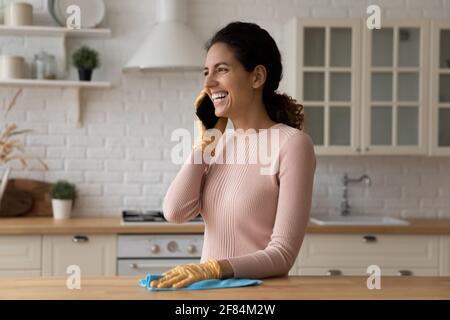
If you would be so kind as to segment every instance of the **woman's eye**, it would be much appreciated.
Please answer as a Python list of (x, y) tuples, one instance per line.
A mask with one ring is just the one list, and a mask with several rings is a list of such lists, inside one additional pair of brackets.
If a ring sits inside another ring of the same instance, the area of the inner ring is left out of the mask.
[(225, 68), (218, 68), (218, 70), (217, 68), (218, 72), (224, 72), (228, 70)]

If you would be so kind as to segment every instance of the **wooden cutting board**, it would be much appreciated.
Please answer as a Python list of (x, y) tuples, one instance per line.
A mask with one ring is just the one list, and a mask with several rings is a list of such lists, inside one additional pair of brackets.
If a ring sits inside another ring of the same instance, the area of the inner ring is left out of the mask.
[(52, 216), (52, 209), (50, 193), (50, 183), (41, 181), (26, 179), (9, 179), (3, 198), (0, 204), (0, 217), (25, 216)]

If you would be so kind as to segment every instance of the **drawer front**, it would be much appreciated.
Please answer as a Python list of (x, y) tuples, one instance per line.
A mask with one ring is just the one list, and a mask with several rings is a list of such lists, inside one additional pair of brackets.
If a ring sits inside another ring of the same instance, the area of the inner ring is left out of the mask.
[(381, 267), (403, 267), (407, 266), (417, 268), (437, 268), (439, 264), (439, 237), (435, 236), (382, 235), (369, 235), (361, 234), (359, 235), (308, 235), (304, 241), (299, 255), (298, 262), (298, 267), (366, 267), (370, 265), (377, 265)]
[(117, 240), (116, 235), (93, 235), (80, 234), (76, 235), (44, 235), (43, 240), (43, 266), (42, 270), (43, 276), (67, 276), (67, 266), (74, 265), (80, 266), (81, 276), (111, 276), (116, 275), (116, 260)]
[[(351, 268), (347, 267), (341, 268), (338, 267), (334, 268), (320, 268), (307, 267), (298, 269), (298, 275), (309, 276), (364, 276), (368, 277), (371, 275), (366, 272), (366, 268)], [(388, 276), (438, 276), (439, 272), (437, 268), (408, 268), (381, 268), (381, 277)]]
[(0, 236), (0, 270), (31, 269), (41, 269), (41, 238), (40, 234), (35, 236)]

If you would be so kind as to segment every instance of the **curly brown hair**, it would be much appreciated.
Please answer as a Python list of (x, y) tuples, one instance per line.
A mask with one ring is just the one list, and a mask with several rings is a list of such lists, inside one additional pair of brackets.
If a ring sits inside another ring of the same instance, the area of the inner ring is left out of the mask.
[(303, 105), (299, 104), (296, 100), (285, 93), (280, 93), (276, 91), (282, 78), (282, 70), (281, 55), (276, 43), (272, 37), (267, 31), (256, 24), (244, 22), (232, 22), (217, 32), (206, 44), (206, 50), (208, 51), (212, 45), (219, 42), (227, 44), (232, 49), (237, 60), (243, 65), (247, 72), (252, 72), (257, 65), (262, 65), (266, 68), (267, 76), (263, 89), (263, 101), (268, 115), (273, 121), (283, 123), (292, 127), (302, 130), (304, 120)]

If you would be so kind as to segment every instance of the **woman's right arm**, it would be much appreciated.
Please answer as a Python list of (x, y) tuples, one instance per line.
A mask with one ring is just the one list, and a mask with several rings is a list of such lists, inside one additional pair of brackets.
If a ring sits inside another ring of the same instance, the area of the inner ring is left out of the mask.
[(194, 148), (186, 161), (183, 165), (168, 189), (163, 202), (163, 212), (164, 216), (169, 222), (176, 223), (183, 223), (195, 217), (200, 213), (201, 207), (201, 198), (203, 183), (203, 179), (205, 175), (208, 165), (203, 159), (201, 149)]

